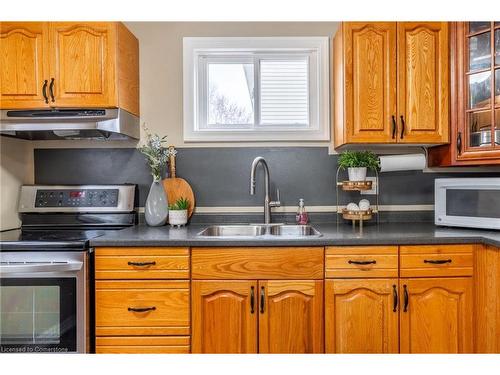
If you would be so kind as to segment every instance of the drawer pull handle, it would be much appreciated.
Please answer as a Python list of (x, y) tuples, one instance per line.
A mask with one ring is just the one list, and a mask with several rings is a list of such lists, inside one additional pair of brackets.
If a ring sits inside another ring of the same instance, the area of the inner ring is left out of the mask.
[(364, 265), (375, 264), (377, 263), (376, 260), (364, 261), (357, 261), (349, 260), (348, 263), (349, 264)]
[(153, 307), (137, 308), (128, 307), (128, 311), (137, 312), (143, 312), (152, 311), (156, 310), (156, 307), (154, 305)]
[(142, 267), (156, 265), (156, 263), (155, 261), (147, 262), (132, 262), (130, 261), (129, 260), (128, 265), (133, 266), (138, 266)]
[(393, 312), (395, 312), (397, 311), (398, 301), (398, 296), (397, 289), (396, 285), (393, 285)]
[(441, 264), (452, 263), (452, 261), (451, 259), (448, 259), (444, 260), (424, 260), (424, 263), (435, 264)]

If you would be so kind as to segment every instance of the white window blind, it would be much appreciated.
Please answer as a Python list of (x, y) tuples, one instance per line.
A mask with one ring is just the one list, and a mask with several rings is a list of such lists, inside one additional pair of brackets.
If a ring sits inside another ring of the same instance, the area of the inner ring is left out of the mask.
[(260, 60), (260, 121), (262, 125), (270, 124), (275, 125), (308, 125), (309, 121), (309, 107), (308, 68), (308, 61), (305, 57), (304, 59), (286, 60)]

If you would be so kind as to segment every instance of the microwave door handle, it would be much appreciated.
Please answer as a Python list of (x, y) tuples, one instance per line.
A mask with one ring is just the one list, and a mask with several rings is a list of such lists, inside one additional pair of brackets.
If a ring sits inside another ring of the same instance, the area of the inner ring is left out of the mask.
[(81, 270), (83, 266), (83, 262), (69, 262), (67, 263), (59, 263), (37, 264), (14, 264), (0, 265), (0, 275), (16, 274), (20, 273), (24, 274), (28, 273), (49, 272), (73, 272)]

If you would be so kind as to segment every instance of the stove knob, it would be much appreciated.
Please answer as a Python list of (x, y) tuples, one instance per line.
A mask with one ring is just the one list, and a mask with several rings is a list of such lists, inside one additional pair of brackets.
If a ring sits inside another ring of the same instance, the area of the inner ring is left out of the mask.
[(62, 202), (60, 199), (58, 202), (58, 206), (62, 206)]

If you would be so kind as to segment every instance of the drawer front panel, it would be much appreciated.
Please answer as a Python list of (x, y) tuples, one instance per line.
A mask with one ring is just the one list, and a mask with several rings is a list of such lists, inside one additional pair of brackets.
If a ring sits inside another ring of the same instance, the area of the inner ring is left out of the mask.
[(327, 247), (325, 259), (325, 278), (357, 278), (398, 277), (398, 246), (350, 246), (348, 247)]
[(473, 253), (474, 245), (425, 245), (421, 246), (401, 246), (400, 251), (400, 277), (406, 277), (461, 276), (472, 276), (473, 272)]
[(96, 248), (95, 267), (96, 280), (113, 279), (189, 279), (189, 248)]
[(106, 333), (106, 329), (100, 331), (100, 328), (111, 328), (107, 333), (122, 332), (129, 334), (165, 334), (189, 334), (189, 301), (190, 297), (189, 282), (185, 281), (102, 281), (96, 280), (96, 331), (97, 335)]
[(324, 251), (322, 247), (302, 247), (298, 248), (192, 248), (192, 279), (323, 279), (323, 265)]
[(139, 336), (135, 337), (96, 337), (96, 353), (101, 354), (167, 354), (171, 353), (178, 354), (186, 354), (190, 352), (190, 341), (189, 336), (181, 336), (177, 337), (173, 336), (169, 337), (155, 336), (150, 337), (146, 336)]

